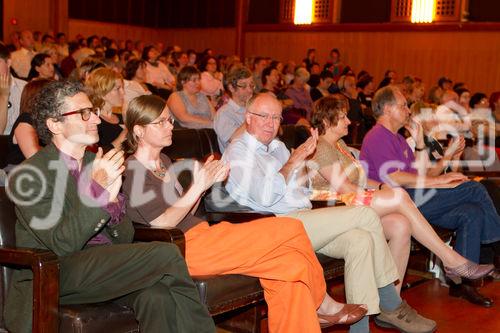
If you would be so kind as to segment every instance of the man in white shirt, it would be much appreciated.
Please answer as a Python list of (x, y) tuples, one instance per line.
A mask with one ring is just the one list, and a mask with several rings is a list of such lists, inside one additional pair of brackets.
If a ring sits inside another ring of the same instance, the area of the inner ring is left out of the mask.
[(19, 114), (21, 94), (26, 82), (22, 80), (13, 77), (10, 73), (10, 66), (11, 64), (10, 53), (4, 45), (0, 45), (0, 133), (6, 135), (10, 134), (13, 126)]
[(12, 53), (11, 57), (12, 61), (12, 67), (18, 76), (22, 78), (27, 78), (31, 67), (31, 61), (35, 54), (34, 47), (34, 40), (32, 32), (28, 30), (23, 30), (20, 35), (20, 40), (21, 48), (18, 50)]

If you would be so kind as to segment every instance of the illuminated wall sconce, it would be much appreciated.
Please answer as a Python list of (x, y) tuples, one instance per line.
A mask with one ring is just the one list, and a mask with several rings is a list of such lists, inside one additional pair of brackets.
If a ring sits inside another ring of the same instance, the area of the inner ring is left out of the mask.
[(310, 24), (312, 23), (313, 13), (313, 1), (315, 0), (295, 0), (294, 19), (294, 24), (299, 25)]
[(436, 2), (435, 0), (412, 0), (411, 21), (413, 23), (432, 23), (434, 19)]

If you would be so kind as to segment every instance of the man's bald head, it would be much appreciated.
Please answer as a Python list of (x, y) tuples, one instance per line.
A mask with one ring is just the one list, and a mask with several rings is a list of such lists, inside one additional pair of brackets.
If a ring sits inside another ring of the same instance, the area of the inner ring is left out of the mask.
[(268, 145), (277, 135), (282, 118), (281, 116), (282, 110), (281, 104), (275, 97), (268, 93), (262, 93), (256, 95), (249, 100), (245, 117), (247, 127), (247, 131), (263, 144)]

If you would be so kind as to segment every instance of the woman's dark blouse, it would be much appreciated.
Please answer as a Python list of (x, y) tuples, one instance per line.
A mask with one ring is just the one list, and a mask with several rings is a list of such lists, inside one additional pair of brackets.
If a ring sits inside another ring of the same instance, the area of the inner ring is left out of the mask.
[[(133, 156), (130, 156), (127, 160), (122, 189), (127, 198), (126, 200), (127, 216), (134, 222), (148, 225), (159, 216), (164, 213), (166, 209), (172, 206), (182, 196), (182, 188), (177, 180), (176, 173), (170, 159), (165, 155), (161, 153), (161, 159), (168, 171), (163, 181), (157, 177)], [(184, 232), (204, 221), (189, 212), (184, 218), (176, 227)]]
[(117, 124), (110, 123), (102, 118), (100, 118), (101, 122), (98, 126), (99, 141), (98, 146), (102, 147), (105, 152), (113, 148), (112, 142), (119, 136), (123, 129), (120, 125), (124, 123), (123, 122), (122, 116), (117, 114), (119, 121)]
[[(18, 165), (26, 159), (21, 150), (18, 144), (16, 144), (13, 142), (15, 130), (21, 123), (25, 123), (33, 127), (33, 120), (30, 113), (25, 112), (20, 114), (14, 124), (8, 139), (8, 144), (7, 165)], [(40, 141), (39, 143), (40, 146), (44, 146)]]

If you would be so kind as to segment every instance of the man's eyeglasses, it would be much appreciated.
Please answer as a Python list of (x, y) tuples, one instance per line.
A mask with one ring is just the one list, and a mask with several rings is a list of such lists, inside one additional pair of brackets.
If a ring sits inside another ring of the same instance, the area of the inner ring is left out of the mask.
[(84, 108), (73, 111), (67, 112), (60, 115), (63, 116), (67, 116), (75, 114), (80, 114), (81, 117), (83, 121), (87, 121), (91, 118), (91, 114), (95, 114), (98, 118), (100, 115), (100, 108), (96, 107), (87, 107), (89, 108)]
[(400, 108), (409, 108), (408, 104), (406, 103), (402, 104), (396, 104), (396, 106), (398, 106)]
[(155, 122), (148, 123), (152, 125), (157, 125), (161, 127), (165, 126), (168, 122), (169, 123), (173, 125), (175, 121), (175, 118), (172, 116), (169, 117), (163, 120), (163, 118)]
[(247, 112), (249, 113), (257, 116), (266, 121), (270, 119), (274, 122), (281, 122), (283, 119), (283, 117), (279, 115), (275, 115), (263, 114), (256, 113), (248, 111)]

